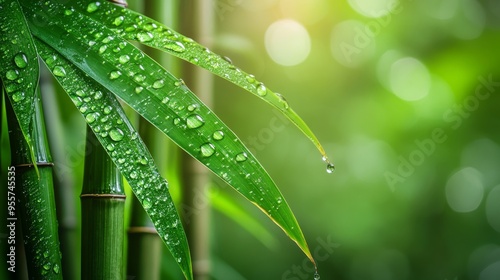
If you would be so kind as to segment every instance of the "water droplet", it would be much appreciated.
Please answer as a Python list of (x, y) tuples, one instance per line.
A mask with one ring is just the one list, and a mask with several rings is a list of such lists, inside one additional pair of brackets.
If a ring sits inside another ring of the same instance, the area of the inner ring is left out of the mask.
[(202, 156), (204, 157), (208, 157), (212, 156), (215, 152), (215, 146), (213, 144), (209, 143), (204, 143), (206, 144), (201, 145), (200, 150)]
[(150, 209), (152, 206), (152, 204), (150, 200), (148, 199), (144, 199), (143, 202), (143, 208), (146, 210)]
[(50, 263), (47, 263), (43, 265), (43, 269), (46, 270), (50, 270), (51, 266)]
[(49, 251), (45, 251), (43, 254), (44, 259), (45, 258), (48, 258), (49, 254)]
[(190, 128), (192, 129), (201, 127), (205, 123), (202, 117), (198, 115), (191, 115), (187, 117), (186, 121), (188, 128)]
[(87, 12), (92, 13), (96, 11), (99, 7), (100, 6), (100, 2), (94, 2), (89, 4), (88, 4), (87, 8)]
[(279, 93), (276, 93), (274, 94), (278, 97), (280, 104), (281, 102), (284, 108), (285, 109), (289, 109), (289, 105), (285, 98), (280, 94)]
[(98, 113), (90, 113), (86, 115), (85, 118), (87, 122), (88, 123), (90, 124), (94, 123), (98, 115), (96, 114)]
[(136, 171), (132, 171), (130, 174), (130, 178), (135, 179), (136, 179), (138, 175)]
[(135, 88), (135, 92), (138, 94), (142, 92), (144, 88), (141, 86), (139, 86)]
[(18, 78), (19, 72), (16, 70), (10, 70), (6, 72), (6, 76), (8, 80), (14, 80)]
[(105, 52), (107, 48), (107, 46), (105, 45), (101, 46), (99, 49), (99, 53), (101, 54)]
[(280, 197), (277, 198), (277, 203), (280, 204), (282, 203), (283, 199)]
[(174, 85), (177, 87), (179, 87), (186, 84), (185, 83), (182, 79), (177, 80), (179, 81), (174, 82)]
[(148, 24), (144, 25), (144, 29), (148, 31), (151, 31), (157, 28), (157, 25), (154, 23), (146, 23)]
[(250, 83), (254, 83), (255, 81), (255, 76), (251, 74), (250, 74), (246, 76), (246, 80)]
[(139, 163), (143, 165), (147, 165), (148, 162), (147, 158), (143, 157), (145, 156), (140, 156), (142, 157), (138, 160)]
[(121, 76), (122, 73), (119, 71), (112, 71), (111, 73), (110, 71), (109, 78), (112, 80), (116, 79)]
[(226, 56), (222, 56), (222, 58), (230, 64), (233, 64), (232, 60), (228, 57)]
[(335, 167), (332, 163), (328, 163), (326, 169), (327, 173), (331, 174), (332, 173), (335, 171)]
[(318, 272), (316, 271), (314, 275), (314, 280), (320, 280), (321, 277), (320, 276)]
[(184, 52), (186, 48), (185, 47), (181, 42), (175, 41), (171, 41), (164, 45), (165, 48), (172, 51), (177, 52)]
[(106, 114), (106, 115), (111, 113), (112, 109), (113, 109), (112, 107), (108, 105), (109, 106), (106, 106), (103, 110), (104, 114)]
[(179, 264), (182, 260), (182, 258), (180, 256), (178, 259), (177, 257), (177, 261)]
[(164, 97), (162, 101), (163, 104), (167, 104), (170, 100), (170, 98), (168, 97)]
[(66, 76), (66, 72), (64, 68), (61, 66), (58, 65), (53, 68), (53, 74), (58, 77), (64, 77)]
[(25, 68), (27, 66), (28, 62), (26, 55), (23, 53), (21, 52), (16, 55), (15, 55), (14, 59), (14, 63), (20, 68)]
[(119, 57), (119, 61), (122, 65), (123, 64), (127, 63), (130, 59), (131, 58), (127, 55), (122, 55)]
[(257, 88), (257, 93), (259, 96), (263, 96), (267, 95), (267, 90), (266, 86), (262, 83), (261, 82)]
[(136, 38), (141, 42), (143, 43), (146, 42), (151, 41), (153, 38), (154, 37), (152, 33), (148, 32), (140, 32), (136, 34)]
[(119, 26), (123, 23), (124, 19), (124, 16), (119, 16), (115, 18), (113, 22), (113, 23), (115, 26)]
[(153, 84), (153, 88), (158, 89), (162, 88), (163, 86), (164, 88), (165, 83), (163, 79), (158, 79), (160, 80), (156, 80)]
[(124, 138), (124, 134), (123, 131), (117, 128), (114, 129), (109, 132), (109, 134), (110, 138), (114, 141), (120, 141)]
[(60, 268), (58, 264), (54, 264), (53, 269), (53, 270), (55, 274), (59, 274), (60, 272)]
[(25, 95), (24, 92), (20, 92), (22, 91), (18, 92), (17, 92), (12, 95), (12, 98), (14, 102), (19, 102), (25, 99)]
[(187, 107), (188, 111), (192, 112), (196, 110), (199, 106), (198, 104), (192, 104)]
[(111, 143), (107, 145), (106, 148), (107, 150), (111, 152), (115, 150), (115, 146)]
[(223, 139), (224, 137), (224, 135), (223, 131), (217, 130), (219, 131), (215, 131), (212, 136), (213, 139), (218, 141)]
[(146, 76), (141, 74), (135, 74), (133, 79), (135, 79), (133, 80), (139, 83), (142, 82), (146, 79)]
[(244, 152), (241, 153), (237, 155), (236, 154), (235, 160), (238, 162), (242, 162), (246, 161), (248, 157), (246, 153)]

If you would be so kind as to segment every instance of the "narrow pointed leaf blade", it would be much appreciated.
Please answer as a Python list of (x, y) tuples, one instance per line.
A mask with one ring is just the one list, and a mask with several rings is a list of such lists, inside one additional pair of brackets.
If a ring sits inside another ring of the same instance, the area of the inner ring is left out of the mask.
[(129, 184), (153, 222), (160, 236), (178, 263), (187, 279), (192, 279), (192, 267), (189, 249), (186, 236), (173, 202), (168, 191), (168, 184), (160, 175), (149, 152), (135, 130), (130, 123), (115, 96), (99, 84), (45, 43), (37, 39), (36, 43), (41, 56), (58, 81), (68, 94), (98, 139)]
[(64, 13), (70, 8), (51, 2), (53, 20), (48, 27), (38, 28), (32, 23), (36, 22), (35, 10), (31, 10), (34, 17), (29, 23), (35, 35), (50, 45), (87, 74), (116, 95), (168, 136), (178, 145), (201, 162), (258, 207), (276, 223), (299, 247), (314, 262), (302, 232), (292, 212), (275, 184), (261, 165), (229, 128), (180, 81), (132, 45), (111, 30), (76, 10), (70, 13)]
[(79, 10), (86, 13), (91, 17), (104, 24), (125, 39), (137, 41), (143, 44), (159, 49), (203, 68), (235, 84), (251, 93), (275, 107), (293, 123), (310, 139), (320, 152), (323, 158), (328, 163), (329, 168), (333, 168), (328, 159), (325, 151), (318, 139), (308, 126), (289, 105), (283, 96), (272, 91), (254, 77), (233, 65), (231, 61), (216, 54), (191, 39), (184, 36), (169, 28), (161, 23), (142, 15), (128, 9), (116, 6), (105, 2), (101, 3), (102, 8), (88, 12), (88, 6), (95, 2), (87, 0), (77, 0), (76, 5)]
[(24, 137), (31, 152), (32, 161), (34, 159), (33, 148), (30, 133), (30, 125), (34, 109), (34, 98), (39, 76), (39, 68), (37, 55), (32, 36), (27, 24), (22, 10), (17, 0), (0, 0), (0, 78), (1, 78)]

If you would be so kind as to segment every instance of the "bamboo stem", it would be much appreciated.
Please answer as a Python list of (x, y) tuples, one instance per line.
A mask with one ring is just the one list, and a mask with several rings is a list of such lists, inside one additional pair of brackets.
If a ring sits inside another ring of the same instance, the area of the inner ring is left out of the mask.
[[(37, 91), (35, 101), (35, 111), (32, 124), (32, 139), (34, 152), (39, 173), (37, 173), (31, 160), (30, 152), (19, 126), (15, 115), (9, 102), (7, 107), (8, 123), (10, 132), (10, 137), (12, 165), (11, 170), (15, 172), (15, 188), (9, 189), (8, 198), (15, 197), (15, 207), (12, 212), (8, 212), (8, 217), (14, 219), (8, 222), (16, 227), (21, 226), (29, 275), (29, 279), (62, 279), (62, 271), (58, 236), (58, 232), (53, 185), (52, 169), (53, 165), (45, 132), (45, 126), (39, 91)], [(21, 240), (17, 239), (16, 244)]]
[[(182, 159), (183, 198), (182, 207), (189, 210), (184, 217), (187, 235), (192, 251), (194, 277), (198, 280), (205, 280), (209, 279), (210, 272), (209, 251), (209, 230), (210, 212), (208, 207), (208, 203), (200, 203), (196, 197), (206, 197), (207, 189), (209, 180), (208, 175), (208, 170), (200, 163), (185, 153)], [(189, 36), (203, 45), (210, 47), (212, 46), (212, 38), (214, 30), (214, 13), (213, 2), (209, 0), (190, 0), (181, 2), (181, 12), (182, 16), (181, 29), (184, 35)], [(212, 107), (213, 78), (211, 74), (198, 67), (186, 63), (183, 68), (183, 76), (187, 84), (199, 97), (202, 101), (210, 107)]]
[(87, 126), (87, 155), (85, 159), (84, 180), (81, 197), (82, 217), (82, 265), (81, 270), (82, 280), (88, 280), (101, 279), (106, 280), (123, 279), (123, 255), (125, 194), (123, 189), (122, 178), (116, 167), (104, 150), (91, 130)]

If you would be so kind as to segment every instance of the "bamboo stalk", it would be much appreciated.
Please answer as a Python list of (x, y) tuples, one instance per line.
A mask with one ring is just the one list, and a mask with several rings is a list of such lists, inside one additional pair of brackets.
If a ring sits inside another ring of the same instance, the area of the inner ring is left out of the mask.
[(75, 200), (75, 185), (73, 175), (70, 171), (72, 164), (68, 162), (65, 152), (61, 147), (66, 147), (67, 143), (65, 137), (64, 128), (61, 122), (62, 118), (60, 108), (62, 108), (58, 102), (56, 95), (56, 91), (50, 73), (45, 66), (40, 68), (40, 88), (44, 97), (42, 101), (45, 108), (51, 108), (44, 111), (44, 117), (51, 125), (47, 127), (47, 133), (50, 140), (50, 145), (55, 164), (54, 171), (55, 178), (54, 183), (54, 189), (57, 212), (57, 216), (59, 223), (59, 235), (61, 246), (63, 272), (63, 278), (68, 279), (77, 279), (80, 274), (79, 269), (79, 248), (80, 241), (78, 237), (77, 224), (77, 218)]
[[(10, 202), (10, 197), (15, 197), (15, 207), (7, 216), (12, 219), (8, 223), (17, 227), (21, 226), (29, 275), (29, 279), (62, 279), (62, 271), (58, 235), (58, 229), (53, 188), (52, 167), (53, 165), (45, 132), (45, 126), (39, 91), (37, 91), (34, 104), (35, 108), (32, 125), (32, 139), (38, 174), (31, 160), (30, 151), (23, 136), (12, 108), (8, 102), (7, 110), (11, 149), (12, 167), (10, 168), (14, 173), (16, 185), (9, 189), (8, 198)], [(20, 238), (17, 239), (15, 244), (19, 244)]]
[(123, 279), (123, 257), (124, 217), (125, 195), (122, 184), (122, 178), (114, 164), (104, 150), (91, 130), (87, 126), (87, 139), (84, 175), (84, 180), (81, 197), (82, 219), (82, 265), (81, 270), (82, 280), (94, 280), (99, 279), (106, 280)]
[[(130, 225), (128, 232), (128, 250), (127, 275), (137, 277), (137, 279), (147, 279), (156, 280), (160, 279), (160, 271), (163, 243), (157, 234), (153, 224), (142, 207), (138, 200), (134, 197), (132, 200), (132, 209)], [(165, 164), (167, 161), (167, 149), (171, 143), (165, 142), (166, 138), (154, 127), (144, 119), (140, 117), (139, 126), (139, 132), (141, 137), (153, 156), (160, 171), (165, 171)], [(144, 3), (144, 14), (170, 26), (175, 24), (176, 1), (146, 0)], [(169, 70), (175, 72), (175, 65), (170, 57), (159, 51), (151, 49), (144, 49), (147, 54)]]
[[(193, 267), (193, 273), (196, 280), (208, 280), (210, 273), (209, 250), (209, 231), (210, 211), (206, 204), (200, 204), (199, 200), (193, 199), (196, 197), (205, 197), (209, 183), (208, 170), (200, 163), (188, 155), (184, 153), (182, 160), (183, 198), (182, 207), (186, 209), (190, 209), (196, 212), (187, 212), (184, 218), (186, 231), (189, 242), (192, 249)], [(181, 12), (182, 16), (181, 29), (183, 34), (189, 36), (203, 45), (210, 47), (212, 46), (212, 38), (214, 30), (214, 8), (212, 0), (191, 0), (187, 1), (181, 1)], [(186, 63), (183, 68), (183, 76), (187, 84), (199, 97), (202, 101), (210, 107), (212, 107), (213, 78), (211, 74), (198, 67)]]

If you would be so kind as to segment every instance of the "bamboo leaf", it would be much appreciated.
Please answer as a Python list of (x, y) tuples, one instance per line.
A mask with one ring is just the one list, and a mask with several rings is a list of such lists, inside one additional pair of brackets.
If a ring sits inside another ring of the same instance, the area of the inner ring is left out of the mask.
[(61, 85), (66, 91), (93, 131), (98, 139), (120, 171), (130, 184), (135, 194), (154, 223), (158, 233), (174, 257), (177, 261), (187, 279), (192, 279), (192, 267), (187, 240), (178, 215), (169, 193), (167, 182), (160, 176), (151, 156), (135, 130), (130, 123), (114, 95), (93, 80), (69, 61), (49, 46), (37, 39), (36, 43), (40, 55)]
[(104, 2), (100, 3), (102, 8), (94, 10), (88, 11), (88, 7), (99, 2), (94, 2), (87, 0), (79, 0), (75, 2), (76, 8), (83, 12), (86, 12), (88, 16), (104, 24), (125, 39), (137, 41), (143, 44), (166, 52), (203, 68), (243, 88), (276, 108), (301, 130), (313, 143), (318, 149), (327, 165), (327, 170), (330, 174), (334, 170), (334, 166), (329, 160), (323, 147), (315, 135), (308, 126), (289, 105), (285, 98), (281, 95), (272, 91), (259, 81), (252, 75), (245, 72), (238, 68), (227, 58), (220, 56), (194, 41), (171, 29), (159, 22), (133, 11)]
[[(29, 23), (33, 33), (60, 53), (93, 79), (118, 96), (140, 114), (167, 135), (178, 145), (201, 162), (258, 207), (276, 223), (299, 247), (314, 262), (302, 232), (292, 212), (275, 184), (261, 165), (230, 129), (179, 80), (173, 76), (127, 41), (100, 23), (70, 7), (66, 7), (54, 1), (48, 1), (51, 23), (41, 28), (36, 25), (37, 19), (36, 10), (45, 8), (42, 3), (25, 5), (29, 12)], [(96, 12), (103, 3), (93, 2), (87, 6), (88, 13)], [(49, 66), (58, 77), (57, 64), (50, 61)], [(132, 170), (120, 171), (125, 175)]]
[[(37, 55), (33, 40), (22, 10), (17, 0), (0, 0), (0, 77), (2, 80), (7, 94), (11, 103), (22, 133), (27, 143), (31, 156), (31, 161), (35, 163), (35, 158), (30, 130), (31, 128), (30, 124), (34, 110), (34, 97), (39, 75), (39, 68)], [(37, 175), (38, 171), (36, 165), (34, 165)]]

